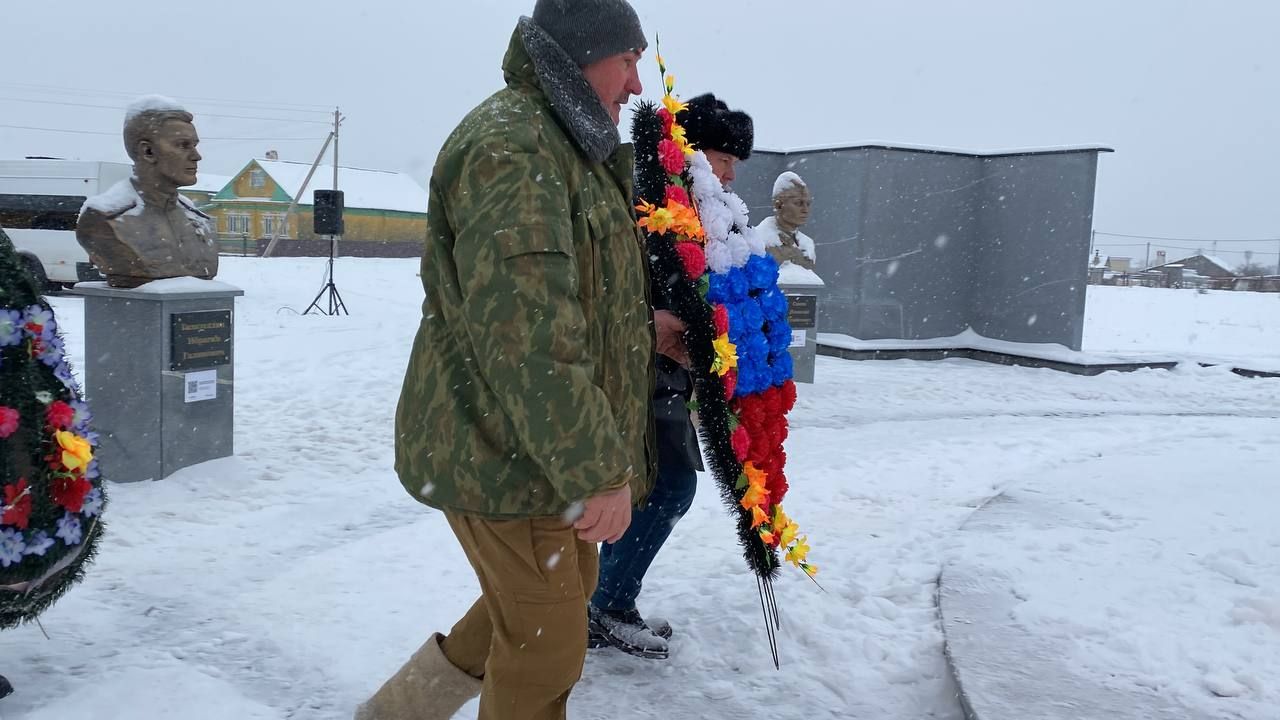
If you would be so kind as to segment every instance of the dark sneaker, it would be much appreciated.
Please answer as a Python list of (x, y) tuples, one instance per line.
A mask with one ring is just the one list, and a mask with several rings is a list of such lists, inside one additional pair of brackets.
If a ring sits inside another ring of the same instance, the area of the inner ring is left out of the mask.
[[(673, 631), (672, 627), (668, 621), (662, 618), (652, 618), (644, 621), (645, 625), (656, 635), (664, 640), (668, 640), (673, 636)], [(597, 649), (612, 646), (604, 635), (591, 628), (589, 622), (589, 629), (587, 645), (588, 649)]]
[(609, 611), (589, 606), (589, 634), (588, 647), (603, 647), (599, 641), (629, 654), (648, 659), (666, 659), (669, 655), (667, 639), (659, 636), (648, 626), (636, 610), (622, 611)]

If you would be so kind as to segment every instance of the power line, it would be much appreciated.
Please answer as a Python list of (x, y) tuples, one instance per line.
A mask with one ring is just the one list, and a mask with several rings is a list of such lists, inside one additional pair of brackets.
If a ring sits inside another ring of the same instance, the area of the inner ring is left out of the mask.
[[(0, 100), (29, 103), (77, 107), (107, 109), (120, 111), (125, 109), (118, 106), (48, 100), (13, 98), (0, 97)], [(331, 121), (326, 121), (291, 118), (276, 118), (208, 113), (199, 113), (203, 117), (208, 117), (265, 121), (274, 121), (294, 123), (305, 123), (329, 125)]]
[[(184, 96), (188, 100), (198, 103), (209, 104), (219, 104), (246, 108), (280, 110), (289, 112), (320, 113), (327, 115), (331, 112), (326, 105), (283, 103), (264, 103), (256, 101), (238, 101), (226, 99)], [(54, 94), (60, 93), (135, 99), (143, 94), (94, 89), (76, 88), (20, 83), (0, 83), (0, 88), (5, 88)]]
[[(119, 136), (121, 132), (94, 131), (37, 127), (31, 126), (0, 124), (0, 127), (15, 129), (63, 133), (108, 136)], [(276, 138), (268, 137), (202, 137), (200, 141), (312, 141), (323, 140), (323, 138), (313, 137)]]
[(1215, 242), (1226, 243), (1273, 243), (1280, 242), (1280, 237), (1274, 238), (1250, 239), (1222, 239), (1182, 238), (1140, 235), (1113, 233), (1101, 231), (1094, 231), (1096, 235), (1115, 237), (1182, 242), (1194, 242), (1198, 243), (1211, 244)]

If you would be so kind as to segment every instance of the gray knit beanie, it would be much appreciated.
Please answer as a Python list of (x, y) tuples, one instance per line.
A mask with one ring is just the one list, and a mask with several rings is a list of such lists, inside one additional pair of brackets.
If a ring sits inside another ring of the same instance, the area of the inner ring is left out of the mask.
[(632, 50), (643, 51), (648, 46), (636, 12), (626, 0), (537, 0), (532, 17), (535, 23), (552, 37), (578, 66), (584, 66), (617, 54)]

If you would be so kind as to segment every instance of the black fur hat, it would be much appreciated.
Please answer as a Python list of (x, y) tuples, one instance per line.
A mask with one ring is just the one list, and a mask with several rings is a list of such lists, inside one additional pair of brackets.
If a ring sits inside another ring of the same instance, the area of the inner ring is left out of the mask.
[(752, 151), (754, 140), (753, 122), (750, 116), (744, 112), (731, 110), (726, 103), (707, 93), (693, 98), (687, 102), (687, 108), (677, 119), (686, 130), (688, 140), (699, 150), (711, 149), (728, 153), (742, 160), (748, 159)]

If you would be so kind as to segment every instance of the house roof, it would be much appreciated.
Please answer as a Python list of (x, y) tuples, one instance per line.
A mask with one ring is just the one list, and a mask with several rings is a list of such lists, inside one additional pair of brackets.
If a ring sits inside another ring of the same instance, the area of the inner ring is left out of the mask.
[(1164, 268), (1185, 267), (1188, 262), (1198, 259), (1201, 259), (1221, 269), (1224, 274), (1232, 276), (1236, 274), (1227, 262), (1215, 256), (1203, 254), (1196, 254), (1198, 255), (1189, 256), (1176, 261), (1167, 263), (1160, 265), (1152, 269)]
[(186, 190), (196, 192), (202, 192), (215, 193), (219, 192), (229, 183), (233, 180), (233, 176), (226, 176), (200, 172), (196, 184), (188, 187), (181, 188), (181, 190)]
[(1201, 257), (1213, 264), (1221, 268), (1226, 272), (1235, 275), (1234, 271), (1227, 262), (1215, 256), (1202, 254), (1198, 257)]
[[(427, 213), (428, 192), (407, 174), (389, 171), (362, 169), (339, 166), (338, 189), (344, 192), (344, 208), (382, 210), (418, 213)], [(264, 160), (254, 160), (291, 198), (296, 197), (311, 167), (310, 163)], [(334, 169), (332, 165), (319, 165), (316, 170), (307, 189), (306, 196), (298, 199), (300, 204), (314, 204), (314, 189), (332, 189)]]

